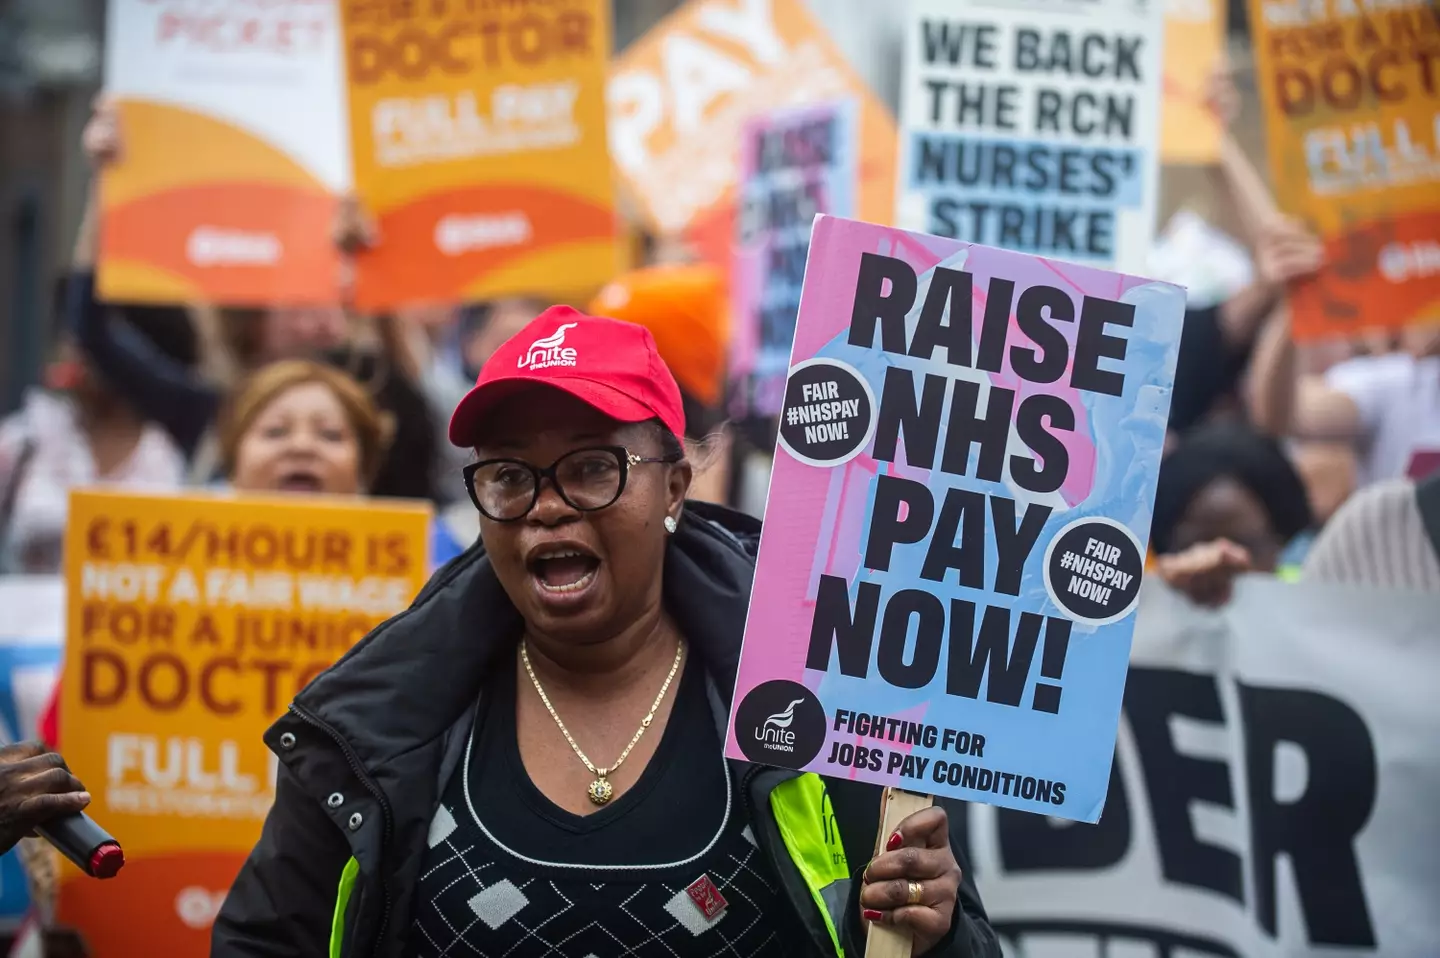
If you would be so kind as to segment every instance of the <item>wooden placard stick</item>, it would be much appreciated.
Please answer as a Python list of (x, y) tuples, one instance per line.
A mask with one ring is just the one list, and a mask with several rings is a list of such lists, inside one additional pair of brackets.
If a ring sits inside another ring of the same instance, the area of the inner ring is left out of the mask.
[[(886, 786), (882, 792), (880, 822), (874, 855), (878, 856), (882, 852), (889, 837), (908, 816), (933, 804), (933, 796), (920, 794)], [(908, 928), (889, 926), (871, 923), (868, 928), (865, 958), (911, 958), (914, 938)]]

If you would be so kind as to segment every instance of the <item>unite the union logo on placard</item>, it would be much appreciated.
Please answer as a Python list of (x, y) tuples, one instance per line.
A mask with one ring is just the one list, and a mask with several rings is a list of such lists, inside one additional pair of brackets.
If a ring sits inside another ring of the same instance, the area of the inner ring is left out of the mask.
[(795, 734), (789, 729), (794, 720), (794, 709), (804, 702), (804, 698), (796, 698), (790, 702), (784, 710), (768, 716), (754, 734), (757, 741), (764, 743), (771, 750), (794, 752)]
[(814, 693), (801, 684), (786, 680), (771, 680), (756, 687), (745, 695), (736, 713), (734, 732), (742, 752), (752, 761), (798, 769), (808, 765), (817, 755), (826, 738), (826, 722), (823, 707)]
[(567, 323), (562, 325), (553, 334), (532, 342), (525, 355), (517, 363), (518, 368), (535, 370), (559, 366), (572, 367), (577, 365), (578, 354), (576, 349), (564, 345), (565, 333), (578, 324)]

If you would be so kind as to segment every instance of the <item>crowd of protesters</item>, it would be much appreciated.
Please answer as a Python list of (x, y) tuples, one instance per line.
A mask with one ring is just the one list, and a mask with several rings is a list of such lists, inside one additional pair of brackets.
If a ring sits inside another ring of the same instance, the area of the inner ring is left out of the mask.
[[(391, 315), (363, 316), (344, 308), (345, 276), (338, 277), (335, 306), (246, 309), (101, 303), (96, 299), (94, 261), (99, 232), (97, 200), (90, 196), (62, 300), (62, 346), (43, 387), (32, 390), (23, 409), (0, 425), (0, 503), (4, 516), (0, 573), (58, 572), (69, 489), (93, 485), (148, 491), (174, 491), (188, 485), (354, 494), (430, 500), (440, 511), (432, 557), (437, 566), (461, 552), (478, 528), (458, 476), (467, 456), (443, 439), (448, 415), (493, 352), (550, 304), (538, 295), (509, 297), (482, 304), (420, 306)], [(729, 330), (723, 273), (711, 265), (669, 261), (685, 256), (668, 246), (651, 266), (617, 278), (595, 296), (590, 309), (650, 328), (681, 385), (692, 444), (705, 468), (696, 481), (696, 497), (728, 501), (731, 446), (721, 420)], [(302, 471), (249, 484), (236, 474), (236, 412), (255, 402), (255, 389), (292, 379), (315, 385), (308, 398), (298, 387), (287, 389), (264, 414), (286, 424), (266, 433), (274, 455), (323, 464), (329, 431), (289, 427), (306, 415), (324, 417), (324, 404), (354, 412), (359, 396), (369, 405), (361, 419), (375, 418), (373, 459), (355, 482)], [(82, 140), (97, 177), (125, 148), (116, 111), (101, 98)], [(315, 242), (335, 242), (347, 256), (373, 240), (362, 210), (347, 199), (340, 204), (333, 234)]]
[[(343, 273), (333, 307), (242, 309), (100, 303), (96, 300), (93, 264), (99, 225), (93, 197), (76, 244), (56, 359), (23, 408), (0, 424), (0, 571), (53, 572), (59, 568), (68, 490), (94, 484), (154, 491), (225, 483), (234, 468), (234, 422), (222, 414), (228, 392), (255, 388), (251, 377), (276, 380), (275, 362), (339, 406), (352, 391), (374, 406), (376, 447), (357, 484), (334, 485), (302, 470), (276, 480), (280, 488), (428, 499), (441, 511), (432, 555), (437, 564), (459, 553), (477, 530), (458, 477), (465, 455), (443, 440), (448, 413), (496, 349), (549, 305), (542, 296), (517, 296), (482, 304), (421, 306), (392, 315), (360, 316), (346, 309)], [(1354, 491), (1378, 483), (1413, 483), (1440, 465), (1440, 331), (1425, 329), (1306, 349), (1290, 338), (1285, 290), (1324, 269), (1320, 243), (1301, 224), (1258, 205), (1245, 192), (1258, 177), (1233, 142), (1227, 142), (1218, 173), (1241, 222), (1250, 282), (1231, 286), (1220, 301), (1206, 302), (1197, 282), (1183, 331), (1153, 538), (1157, 572), (1198, 599), (1226, 594), (1207, 584), (1249, 570), (1300, 577), (1315, 536)], [(724, 422), (729, 321), (724, 273), (709, 264), (689, 262), (682, 244), (652, 244), (650, 265), (618, 278), (585, 305), (592, 311), (649, 327), (682, 389), (689, 440), (703, 465), (692, 495), (760, 511), (765, 477), (745, 468), (747, 455), (765, 446), (766, 424)], [(84, 147), (98, 174), (125, 149), (116, 114), (102, 99), (84, 134)], [(329, 238), (348, 256), (375, 240), (357, 203), (345, 201)], [(277, 430), (270, 441), (287, 455), (323, 462), (326, 432)], [(1388, 579), (1426, 583), (1429, 553), (1422, 551)], [(1217, 82), (1211, 102), (1222, 118), (1233, 118), (1235, 97), (1226, 83)], [(271, 415), (304, 414), (305, 390), (295, 387)]]
[[(438, 509), (430, 560), (438, 569), (476, 540), (486, 499), (462, 469), (477, 441), (540, 445), (540, 461), (560, 447), (543, 437), (553, 418), (578, 411), (511, 408), (505, 426), (513, 433), (532, 419), (537, 436), (465, 434), (457, 449), (445, 427), (477, 378), (501, 375), (486, 363), (551, 304), (537, 294), (478, 304), (441, 304), (367, 317), (346, 309), (343, 274), (331, 308), (216, 309), (200, 303), (162, 307), (100, 302), (95, 291), (96, 204), (92, 200), (76, 246), (53, 363), (45, 380), (0, 427), (0, 573), (54, 573), (60, 569), (69, 490), (92, 486), (173, 493), (185, 488), (425, 499)], [(1153, 570), (1199, 604), (1222, 605), (1241, 573), (1440, 592), (1440, 332), (1428, 328), (1306, 349), (1291, 338), (1285, 293), (1325, 268), (1321, 245), (1301, 224), (1257, 207), (1244, 196), (1247, 162), (1230, 142), (1221, 172), (1241, 215), (1251, 278), (1217, 302), (1194, 302), (1185, 319), (1152, 530)], [(750, 467), (765, 451), (766, 425), (725, 421), (729, 319), (724, 273), (661, 243), (645, 267), (618, 278), (579, 307), (645, 328), (679, 391), (655, 442), (627, 427), (615, 434), (645, 454), (632, 462), (685, 463), (683, 484), (639, 483), (671, 535), (679, 495), (762, 512), (764, 476)], [(40, 752), (0, 755), (0, 767), (24, 779), (0, 792), (0, 848), (11, 848), (29, 830), (25, 813), (80, 804), (77, 782)], [(946, 954), (989, 954), (994, 946), (969, 877), (946, 890), (948, 904), (913, 919), (922, 940)], [(704, 684), (715, 677), (698, 666), (684, 669), (676, 695), (692, 739), (713, 745)], [(100, 102), (83, 140), (97, 173), (123, 153), (125, 140), (112, 109)], [(329, 237), (347, 256), (376, 241), (357, 205), (346, 201)], [(634, 535), (636, 590), (663, 553), (661, 538), (641, 549), (654, 529), (636, 513), (615, 537)], [(228, 941), (265, 938), (242, 897), (221, 922)], [(245, 873), (245, 895), (282, 895), (263, 858)], [(713, 797), (692, 792), (717, 784), (701, 776), (669, 783), (675, 797), (703, 805)], [(546, 607), (515, 600), (544, 649)], [(314, 849), (314, 867), (343, 866), (334, 842)], [(922, 837), (947, 854), (943, 815)], [(494, 679), (500, 701), (515, 701), (514, 674)], [(704, 621), (679, 622), (703, 656)], [(867, 888), (865, 913), (899, 904)], [(520, 833), (534, 826), (517, 806), (509, 824)], [(624, 424), (648, 420), (629, 411), (611, 417)], [(882, 856), (880, 871), (909, 874)], [(716, 614), (745, 614), (716, 599)], [(862, 931), (857, 925), (836, 932), (847, 941)], [(286, 815), (298, 799), (281, 791)], [(45, 723), (53, 738), (54, 704)], [(687, 548), (714, 548), (696, 538)]]

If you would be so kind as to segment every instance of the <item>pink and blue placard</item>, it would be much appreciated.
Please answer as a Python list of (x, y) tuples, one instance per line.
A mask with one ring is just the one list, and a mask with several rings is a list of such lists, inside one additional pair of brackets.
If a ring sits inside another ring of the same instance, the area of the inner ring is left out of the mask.
[(815, 222), (779, 428), (779, 437), (727, 741), (730, 757), (1082, 821), (1099, 820), (1109, 779), (1185, 304), (1182, 288), (1105, 270), (821, 215)]
[(817, 214), (854, 216), (857, 175), (857, 107), (853, 100), (842, 100), (805, 107), (772, 111), (752, 117), (742, 132), (737, 228), (732, 266), (731, 297), (733, 321), (730, 360), (731, 393), (730, 414), (738, 419), (777, 416), (782, 404), (813, 220)]

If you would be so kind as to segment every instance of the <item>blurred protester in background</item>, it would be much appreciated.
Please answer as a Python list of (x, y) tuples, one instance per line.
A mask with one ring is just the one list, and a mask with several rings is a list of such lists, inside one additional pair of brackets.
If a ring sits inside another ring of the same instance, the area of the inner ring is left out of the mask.
[[(302, 357), (320, 358), (346, 371), (369, 391), (379, 406), (395, 418), (395, 439), (373, 478), (374, 495), (435, 499), (432, 466), (438, 453), (435, 416), (415, 382), (419, 373), (391, 317), (358, 324), (351, 321), (338, 303), (341, 287), (337, 283), (337, 305), (221, 310), (222, 335), (240, 374), (281, 358)], [(144, 414), (167, 429), (188, 458), (195, 455), (213, 423), (224, 393), (223, 386), (179, 365), (135, 337), (113, 307), (96, 301), (93, 270), (98, 232), (98, 206), (93, 191), (76, 246), (68, 310), (80, 346), (99, 371)], [(97, 171), (118, 159), (123, 145), (116, 112), (101, 99), (82, 141)], [(339, 205), (333, 239), (346, 251), (364, 242), (363, 224), (352, 202)]]
[(678, 381), (685, 415), (687, 455), (696, 472), (689, 491), (690, 498), (725, 504), (730, 501), (729, 476), (730, 435), (722, 411), (730, 333), (725, 281), (721, 271), (712, 265), (672, 263), (648, 267), (628, 273), (605, 287), (590, 305), (589, 312), (641, 325), (650, 330), (660, 355)]
[(1302, 581), (1435, 593), (1440, 591), (1440, 472), (1418, 483), (1402, 479), (1378, 481), (1355, 495), (1341, 508), (1316, 539), (1301, 570)]
[[(86, 360), (68, 337), (62, 344), (60, 357), (47, 371), (46, 389), (31, 389), (21, 410), (0, 423), (0, 573), (54, 573), (60, 570), (70, 490), (98, 485), (135, 491), (172, 491), (183, 485), (186, 473), (185, 458), (163, 429), (150, 420)], [(117, 309), (129, 337), (178, 368), (192, 369), (199, 359), (199, 341), (185, 311), (169, 307), (126, 306)]]
[(377, 406), (392, 422), (391, 440), (371, 482), (368, 492), (378, 496), (423, 499), (439, 502), (445, 498), (438, 490), (441, 436), (440, 423), (444, 421), (434, 405), (437, 400), (422, 385), (426, 371), (412, 350), (401, 320), (390, 314), (355, 321), (350, 342), (339, 350), (327, 351), (313, 357), (340, 369), (365, 388)]
[(1305, 486), (1314, 517), (1314, 524), (1317, 529), (1324, 527), (1356, 489), (1356, 458), (1351, 447), (1346, 443), (1284, 440), (1286, 450)]
[(1170, 415), (1170, 429), (1179, 435), (1200, 425), (1228, 401), (1243, 415), (1238, 388), (1249, 364), (1258, 334), (1279, 304), (1287, 283), (1316, 271), (1322, 263), (1320, 242), (1299, 223), (1283, 218), (1272, 221), (1260, 230), (1256, 243), (1257, 278), (1253, 284), (1216, 307), (1187, 310), (1182, 331)]
[[(1193, 302), (1185, 314), (1170, 410), (1170, 428), (1177, 438), (1228, 406), (1243, 414), (1239, 386), (1266, 320), (1280, 304), (1287, 284), (1318, 270), (1324, 261), (1320, 241), (1299, 222), (1273, 214), (1273, 205), (1261, 176), (1229, 132), (1239, 112), (1240, 99), (1227, 64), (1211, 75), (1207, 99), (1222, 128), (1222, 148), (1218, 169), (1223, 191), (1242, 227), (1242, 238), (1253, 253), (1255, 270), (1252, 281), (1217, 305)], [(1160, 276), (1193, 288), (1193, 276), (1206, 276), (1206, 265), (1178, 262), (1171, 265), (1171, 275)]]
[(222, 411), (218, 430), (223, 464), (232, 488), (242, 492), (292, 492), (349, 495), (364, 494), (380, 465), (389, 439), (389, 425), (364, 389), (349, 377), (331, 367), (304, 360), (288, 360), (266, 366), (248, 377)]
[(1352, 445), (1358, 456), (1357, 483), (1362, 486), (1381, 480), (1405, 477), (1419, 479), (1440, 467), (1440, 326), (1411, 328), (1401, 335), (1402, 349), (1378, 355), (1359, 356), (1333, 366), (1322, 375), (1304, 374), (1298, 368), (1296, 346), (1290, 332), (1288, 312), (1275, 316), (1255, 359), (1251, 397), (1251, 415), (1258, 427), (1277, 435), (1291, 435), (1308, 440), (1344, 441)]
[(425, 396), (433, 419), (436, 439), (433, 488), (437, 504), (442, 507), (464, 503), (467, 497), (457, 477), (467, 459), (446, 440), (444, 430), (450, 412), (473, 383), (473, 377), (467, 378), (460, 352), (461, 317), (467, 312), (454, 304), (436, 303), (414, 305), (397, 311), (391, 325), (413, 371), (413, 378)]
[(317, 352), (341, 348), (349, 338), (350, 324), (339, 305), (327, 306), (278, 306), (266, 309), (226, 308), (221, 311), (223, 342), (227, 349), (229, 359), (241, 370), (256, 368), (270, 362), (309, 355)]
[(1201, 605), (1219, 605), (1229, 600), (1235, 575), (1248, 571), (1273, 573), (1292, 563), (1286, 548), (1312, 526), (1312, 515), (1301, 479), (1278, 442), (1239, 423), (1215, 422), (1184, 437), (1161, 463), (1150, 539), (1156, 556), (1155, 570), (1163, 580)]
[(472, 382), (478, 377), (482, 367), (501, 345), (539, 316), (550, 304), (538, 296), (513, 296), (492, 300), (480, 307), (470, 319), (464, 332), (461, 349), (465, 372)]
[[(286, 360), (260, 369), (243, 383), (221, 412), (218, 431), (223, 465), (231, 488), (239, 492), (281, 492), (360, 496), (369, 493), (375, 476), (387, 461), (387, 448), (393, 434), (393, 419), (378, 409), (370, 394), (353, 379), (329, 365), (305, 360)], [(441, 523), (432, 523), (432, 565), (439, 566), (463, 551)]]

